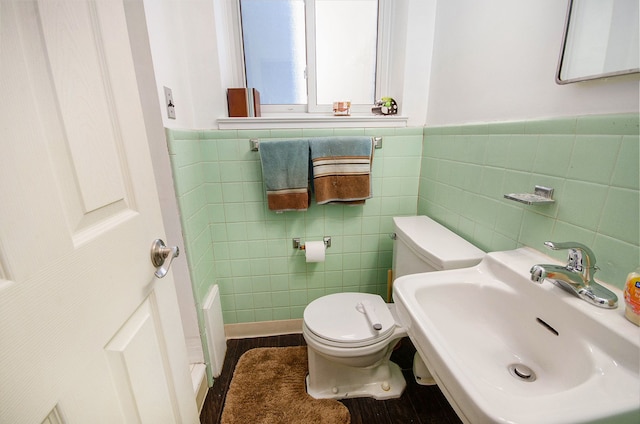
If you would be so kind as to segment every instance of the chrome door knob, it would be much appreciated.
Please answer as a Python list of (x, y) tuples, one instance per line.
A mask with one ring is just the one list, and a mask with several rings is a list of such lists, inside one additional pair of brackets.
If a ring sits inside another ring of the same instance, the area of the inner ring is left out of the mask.
[(156, 239), (152, 244), (150, 253), (152, 264), (157, 268), (154, 274), (159, 278), (163, 278), (167, 273), (174, 258), (179, 256), (179, 249), (177, 246), (167, 247), (162, 239)]

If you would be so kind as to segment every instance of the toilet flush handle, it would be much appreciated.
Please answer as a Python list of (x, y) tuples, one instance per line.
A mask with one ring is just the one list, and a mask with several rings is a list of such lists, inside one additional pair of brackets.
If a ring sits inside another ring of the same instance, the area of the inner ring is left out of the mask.
[(364, 314), (367, 318), (373, 329), (378, 331), (382, 329), (382, 326), (375, 312), (374, 308), (369, 301), (364, 301), (360, 302), (356, 305), (356, 309), (360, 312)]

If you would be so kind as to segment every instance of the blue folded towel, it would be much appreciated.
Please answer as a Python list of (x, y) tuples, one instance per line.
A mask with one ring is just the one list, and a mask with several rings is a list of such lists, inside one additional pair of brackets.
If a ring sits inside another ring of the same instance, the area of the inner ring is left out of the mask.
[(266, 187), (268, 208), (274, 211), (305, 210), (309, 207), (309, 186), (308, 182), (309, 162), (309, 145), (307, 139), (288, 139), (284, 140), (261, 140), (259, 147), (264, 182)]
[(371, 182), (371, 166), (373, 158), (373, 137), (355, 136), (336, 137), (323, 137), (311, 138), (309, 142), (312, 164), (314, 190), (317, 204), (324, 204), (334, 202), (345, 202), (351, 204), (359, 204), (372, 197)]

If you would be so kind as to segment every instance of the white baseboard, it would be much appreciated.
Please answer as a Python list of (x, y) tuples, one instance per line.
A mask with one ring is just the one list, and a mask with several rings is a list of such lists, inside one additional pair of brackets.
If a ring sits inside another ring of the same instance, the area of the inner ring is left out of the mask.
[(302, 319), (293, 319), (289, 320), (283, 320), (245, 323), (231, 324), (225, 324), (224, 329), (227, 339), (249, 338), (254, 337), (260, 337), (289, 334), (297, 334), (302, 333)]

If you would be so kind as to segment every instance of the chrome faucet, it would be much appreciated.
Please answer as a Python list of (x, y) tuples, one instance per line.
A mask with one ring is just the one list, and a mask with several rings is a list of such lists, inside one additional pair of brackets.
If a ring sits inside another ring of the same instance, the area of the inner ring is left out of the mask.
[(559, 250), (568, 249), (568, 260), (566, 266), (561, 266), (550, 264), (536, 264), (530, 270), (532, 282), (542, 283), (544, 279), (548, 279), (571, 293), (575, 294), (586, 301), (597, 306), (605, 308), (617, 308), (618, 298), (614, 293), (594, 281), (593, 276), (598, 269), (595, 265), (596, 261), (595, 255), (589, 247), (576, 242), (557, 242), (545, 241), (544, 245), (553, 250)]

